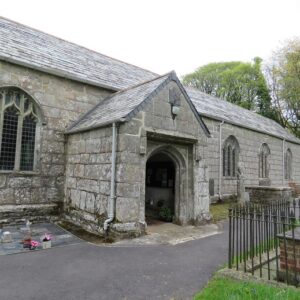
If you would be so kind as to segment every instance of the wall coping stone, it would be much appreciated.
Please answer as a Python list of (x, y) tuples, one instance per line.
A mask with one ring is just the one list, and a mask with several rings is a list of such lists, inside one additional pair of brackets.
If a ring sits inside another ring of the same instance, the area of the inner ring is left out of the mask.
[(290, 187), (286, 187), (264, 186), (247, 186), (245, 187), (246, 191), (247, 189), (249, 190), (253, 189), (262, 190), (279, 191), (289, 191), (293, 189)]

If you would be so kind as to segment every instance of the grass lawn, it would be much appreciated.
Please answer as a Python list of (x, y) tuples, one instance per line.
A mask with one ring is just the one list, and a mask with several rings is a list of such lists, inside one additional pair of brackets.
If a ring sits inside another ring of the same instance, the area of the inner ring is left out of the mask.
[(194, 300), (300, 300), (300, 289), (291, 288), (287, 287), (288, 288), (275, 287), (270, 285), (252, 282), (240, 281), (216, 275), (203, 290), (194, 296)]
[(210, 207), (210, 211), (212, 215), (212, 220), (215, 224), (217, 222), (228, 218), (228, 210), (232, 203), (219, 203), (217, 204), (211, 204)]

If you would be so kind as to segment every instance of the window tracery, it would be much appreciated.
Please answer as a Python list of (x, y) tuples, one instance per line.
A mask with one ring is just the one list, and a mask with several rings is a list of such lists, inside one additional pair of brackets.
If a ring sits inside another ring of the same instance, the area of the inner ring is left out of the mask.
[(24, 92), (16, 88), (2, 88), (0, 91), (0, 170), (9, 171), (33, 171), (35, 166), (36, 138), (37, 125), (40, 120), (39, 114), (36, 105), (30, 97)]

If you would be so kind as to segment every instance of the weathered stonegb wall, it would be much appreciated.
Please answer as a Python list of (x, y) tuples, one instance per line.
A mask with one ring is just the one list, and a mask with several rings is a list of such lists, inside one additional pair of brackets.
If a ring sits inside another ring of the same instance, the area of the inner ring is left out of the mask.
[[(259, 186), (259, 151), (264, 142), (270, 147), (269, 166), (269, 177), (271, 186), (283, 187), (287, 187), (291, 182), (300, 185), (300, 145), (285, 141), (284, 144), (282, 139), (259, 132), (226, 123), (222, 125), (222, 135), (221, 142), (222, 146), (227, 138), (231, 135), (235, 136), (239, 144), (240, 149), (239, 160), (244, 167), (245, 186)], [(209, 141), (204, 155), (207, 161), (209, 168), (209, 178), (214, 180), (214, 197), (211, 197), (212, 201), (217, 200), (219, 191), (219, 145), (220, 121), (215, 120), (205, 117), (204, 120), (210, 131), (212, 136)], [(233, 177), (230, 178), (224, 177), (221, 169), (221, 186), (222, 196), (225, 197), (237, 193), (237, 179)], [(288, 180), (284, 178), (283, 159), (283, 144), (284, 146), (284, 152), (289, 148), (291, 149), (293, 156), (292, 179)]]
[[(145, 223), (145, 176), (147, 160), (152, 154), (162, 152), (167, 153), (175, 162), (178, 181), (177, 186), (175, 204), (177, 210), (176, 215), (177, 222), (183, 224), (191, 222), (199, 222), (209, 217), (208, 183), (203, 158), (204, 148), (207, 142), (202, 129), (200, 125), (183, 95), (181, 95), (180, 114), (173, 120), (169, 100), (169, 88), (178, 88), (175, 82), (170, 82), (138, 113), (129, 121), (118, 126), (117, 147), (116, 182), (115, 219), (110, 229), (119, 232), (133, 232), (137, 235), (143, 231)], [(103, 222), (107, 216), (107, 205), (110, 189), (109, 182), (111, 173), (110, 164), (112, 130), (111, 126), (80, 133), (70, 134), (68, 139), (66, 177), (66, 216), (72, 221), (93, 232), (102, 233)]]
[(107, 127), (81, 133), (73, 134), (68, 137), (66, 165), (66, 180), (65, 213), (65, 218), (81, 226), (90, 232), (101, 233), (104, 220), (107, 218), (107, 203), (110, 192), (111, 162), (112, 132), (111, 127)]
[(38, 219), (42, 215), (47, 215), (50, 213), (55, 213), (53, 203), (59, 203), (63, 202), (64, 186), (65, 152), (65, 145), (64, 130), (83, 113), (94, 106), (94, 105), (110, 93), (104, 90), (70, 80), (54, 76), (37, 71), (1, 61), (0, 64), (0, 87), (14, 86), (19, 88), (29, 94), (37, 103), (44, 116), (44, 121), (41, 130), (38, 142), (40, 151), (37, 154), (37, 168), (32, 172), (16, 172), (0, 171), (0, 210), (2, 222), (11, 222), (13, 217), (18, 218), (34, 217)]

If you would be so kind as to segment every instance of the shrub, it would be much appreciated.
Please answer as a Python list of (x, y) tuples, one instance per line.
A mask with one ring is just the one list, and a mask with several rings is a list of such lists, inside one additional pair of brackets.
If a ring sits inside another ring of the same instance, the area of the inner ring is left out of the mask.
[(164, 221), (171, 222), (173, 219), (173, 215), (170, 208), (166, 207), (162, 207), (159, 212), (159, 217)]

